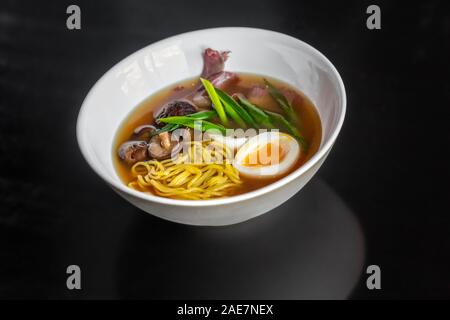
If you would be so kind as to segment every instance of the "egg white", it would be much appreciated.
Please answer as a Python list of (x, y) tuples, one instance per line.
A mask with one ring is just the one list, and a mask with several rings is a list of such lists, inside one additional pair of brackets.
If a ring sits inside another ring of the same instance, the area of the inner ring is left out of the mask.
[[(296, 139), (286, 133), (274, 132), (265, 132), (251, 138), (239, 148), (234, 158), (233, 165), (242, 175), (254, 178), (270, 178), (279, 176), (284, 174), (291, 169), (299, 158), (301, 150), (299, 144)], [(285, 154), (278, 164), (273, 164), (253, 166), (247, 166), (243, 164), (246, 157), (265, 145), (269, 143), (274, 143), (277, 142), (286, 153)]]

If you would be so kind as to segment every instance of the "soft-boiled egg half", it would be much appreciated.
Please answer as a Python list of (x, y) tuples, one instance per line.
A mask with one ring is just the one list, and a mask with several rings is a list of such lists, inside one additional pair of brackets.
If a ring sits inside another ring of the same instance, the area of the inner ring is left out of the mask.
[(287, 134), (278, 132), (263, 132), (251, 138), (237, 150), (234, 160), (233, 165), (242, 175), (254, 178), (267, 178), (276, 177), (286, 173), (295, 165), (300, 156), (300, 147), (295, 138)]

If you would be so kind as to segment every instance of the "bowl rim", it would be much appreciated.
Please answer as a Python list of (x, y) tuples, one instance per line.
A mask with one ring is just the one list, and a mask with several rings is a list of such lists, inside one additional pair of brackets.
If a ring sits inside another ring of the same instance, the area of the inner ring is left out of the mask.
[[(76, 133), (79, 147), (83, 156), (93, 170), (106, 182), (115, 189), (144, 201), (148, 201), (171, 206), (184, 206), (195, 207), (216, 206), (230, 204), (247, 200), (261, 196), (284, 186), (301, 176), (319, 162), (327, 153), (332, 147), (342, 127), (345, 118), (347, 101), (345, 87), (341, 77), (334, 65), (319, 51), (305, 42), (294, 37), (278, 32), (270, 30), (258, 28), (240, 27), (220, 27), (216, 28), (209, 28), (191, 31), (175, 35), (152, 43), (134, 52), (122, 59), (102, 75), (91, 88), (83, 101), (77, 118)], [(157, 46), (180, 37), (208, 32), (219, 32), (222, 31), (234, 31), (263, 33), (288, 40), (293, 41), (309, 50), (326, 64), (337, 81), (340, 103), (342, 107), (336, 126), (333, 130), (330, 137), (309, 160), (297, 169), (288, 175), (264, 187), (245, 193), (224, 198), (204, 200), (183, 200), (166, 198), (155, 195), (134, 190), (125, 185), (120, 180), (116, 179), (109, 175), (92, 160), (88, 147), (88, 142), (84, 133), (85, 118), (87, 113), (86, 108), (87, 102), (106, 77), (108, 77), (124, 60), (128, 59), (153, 46)]]

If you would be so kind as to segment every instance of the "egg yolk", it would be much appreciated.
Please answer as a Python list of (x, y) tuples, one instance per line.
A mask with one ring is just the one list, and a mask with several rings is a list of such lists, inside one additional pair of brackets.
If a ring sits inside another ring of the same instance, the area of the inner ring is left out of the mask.
[(286, 152), (283, 147), (279, 144), (268, 143), (257, 148), (252, 152), (248, 154), (242, 161), (242, 165), (250, 167), (264, 166), (271, 165), (279, 164), (285, 158)]

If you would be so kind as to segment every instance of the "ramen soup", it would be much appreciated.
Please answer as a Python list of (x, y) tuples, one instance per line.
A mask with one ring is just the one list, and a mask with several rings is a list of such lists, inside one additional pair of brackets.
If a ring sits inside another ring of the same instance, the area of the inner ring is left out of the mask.
[(259, 75), (224, 71), (224, 65), (230, 54), (207, 48), (203, 54), (204, 66), (201, 76), (177, 83), (154, 94), (143, 102), (127, 117), (118, 130), (113, 148), (113, 158), (120, 179), (129, 187), (139, 191), (173, 199), (204, 200), (227, 197), (251, 191), (265, 186), (284, 177), (297, 169), (315, 154), (320, 146), (322, 133), (320, 118), (312, 102), (303, 94), (291, 86), (275, 79)]

